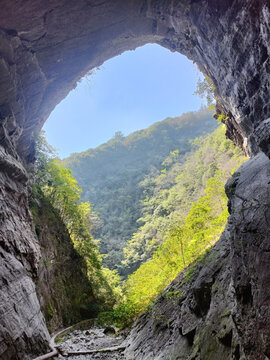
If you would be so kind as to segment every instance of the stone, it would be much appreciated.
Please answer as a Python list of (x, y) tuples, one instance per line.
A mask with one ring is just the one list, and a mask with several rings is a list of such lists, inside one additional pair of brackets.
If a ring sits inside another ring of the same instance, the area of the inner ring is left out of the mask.
[(103, 331), (105, 335), (109, 336), (111, 335), (115, 335), (116, 333), (116, 331), (114, 327), (112, 326), (108, 326), (103, 330), (105, 331)]

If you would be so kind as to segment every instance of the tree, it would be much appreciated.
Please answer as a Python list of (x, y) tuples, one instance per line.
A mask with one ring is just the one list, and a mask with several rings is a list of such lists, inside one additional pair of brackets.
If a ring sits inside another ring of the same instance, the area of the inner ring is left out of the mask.
[(199, 79), (197, 83), (197, 88), (195, 92), (193, 93), (198, 95), (202, 98), (205, 99), (208, 107), (212, 109), (214, 107), (215, 99), (214, 93), (215, 91), (215, 87), (212, 80), (208, 77), (207, 76), (202, 80)]
[(124, 139), (124, 135), (121, 131), (117, 131), (117, 133), (116, 131), (113, 138), (116, 140), (120, 140), (119, 141)]
[(184, 221), (180, 222), (175, 219), (166, 235), (166, 240), (154, 253), (151, 259), (140, 266), (128, 279), (125, 286), (125, 293), (127, 298), (128, 306), (133, 308), (133, 314), (138, 314), (146, 308), (150, 303), (175, 277), (179, 272), (194, 261), (216, 242), (224, 229), (228, 218), (227, 203), (223, 182), (218, 178), (222, 175), (218, 172), (215, 177), (210, 178), (207, 182), (203, 195), (196, 201), (192, 205), (189, 212)]
[(34, 174), (35, 182), (39, 184), (40, 185), (46, 184), (48, 181), (48, 164), (50, 160), (56, 157), (56, 151), (46, 140), (45, 131), (41, 130), (37, 138), (35, 146), (35, 169)]

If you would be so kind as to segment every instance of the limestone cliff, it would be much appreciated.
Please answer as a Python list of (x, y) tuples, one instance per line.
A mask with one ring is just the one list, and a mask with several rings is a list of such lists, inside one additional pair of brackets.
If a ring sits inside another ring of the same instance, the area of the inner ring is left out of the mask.
[[(15, 0), (2, 0), (0, 19), (0, 190), (1, 208), (0, 227), (0, 359), (26, 359), (45, 350), (48, 333), (36, 294), (34, 283), (40, 258), (40, 248), (29, 213), (27, 184), (28, 180), (27, 170), (34, 158), (34, 140), (37, 133), (52, 110), (68, 93), (83, 75), (106, 60), (124, 51), (151, 42), (155, 42), (173, 51), (179, 51), (197, 63), (201, 70), (213, 80), (218, 98), (218, 112), (225, 114), (228, 136), (252, 155), (256, 155), (260, 150), (269, 155), (270, 114), (269, 97), (270, 6), (268, 0), (201, 0), (55, 0)], [(218, 265), (220, 270), (207, 273), (207, 266), (202, 269), (197, 282), (191, 283), (186, 300), (192, 316), (188, 322), (195, 325), (193, 329), (183, 325), (175, 341), (179, 341), (179, 357), (183, 348), (181, 344), (187, 333), (187, 342), (199, 344), (192, 358), (215, 359), (224, 346), (223, 357), (240, 359), (242, 354), (249, 359), (263, 359), (269, 355), (267, 330), (270, 324), (270, 298), (268, 265), (270, 260), (268, 228), (268, 161), (263, 154), (259, 154), (242, 168), (238, 182), (231, 184), (236, 193), (231, 199), (231, 217), (225, 236), (229, 243), (228, 253)], [(224, 306), (234, 310), (230, 316), (220, 317), (218, 298), (222, 298)], [(223, 334), (218, 324), (214, 326), (217, 319), (227, 319), (232, 331)], [(216, 331), (215, 344), (217, 351), (211, 350), (214, 345), (210, 337), (211, 331)], [(221, 274), (225, 277), (215, 289), (214, 285)], [(212, 318), (215, 323), (210, 325), (208, 319)], [(205, 282), (200, 283), (205, 272)], [(205, 340), (199, 340), (199, 333)], [(205, 298), (201, 306), (200, 301)]]

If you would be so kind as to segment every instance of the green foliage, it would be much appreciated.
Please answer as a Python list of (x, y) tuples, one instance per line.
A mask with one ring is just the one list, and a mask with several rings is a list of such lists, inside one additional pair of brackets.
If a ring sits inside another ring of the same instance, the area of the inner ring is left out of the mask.
[(205, 99), (207, 104), (210, 109), (212, 109), (214, 108), (215, 100), (214, 91), (215, 93), (215, 87), (212, 80), (208, 77), (206, 76), (203, 80), (199, 80), (197, 83), (197, 88), (195, 92), (193, 93), (198, 95), (202, 98)]
[[(75, 177), (83, 190), (82, 197), (83, 201), (90, 201), (99, 214), (101, 221), (92, 232), (95, 238), (100, 240), (100, 250), (104, 255), (103, 263), (112, 269), (117, 269), (121, 275), (126, 275), (126, 268), (121, 263), (122, 259), (122, 250), (126, 243), (141, 225), (136, 221), (143, 216), (141, 200), (145, 199), (144, 188), (138, 184), (148, 175), (153, 179), (161, 170), (165, 177), (171, 165), (169, 162), (184, 161), (184, 156), (193, 148), (189, 140), (208, 132), (216, 128), (216, 124), (212, 117), (212, 113), (205, 109), (196, 112), (187, 113), (177, 118), (168, 118), (151, 126), (147, 129), (138, 131), (126, 137), (118, 131), (110, 141), (94, 149), (90, 149), (82, 153), (72, 155), (63, 161), (65, 166), (72, 169)], [(171, 151), (170, 159), (163, 163)], [(131, 267), (128, 271), (132, 271)]]
[(34, 180), (35, 184), (39, 186), (39, 187), (47, 183), (49, 179), (48, 178), (48, 164), (50, 160), (56, 157), (56, 151), (46, 140), (45, 133), (42, 129), (39, 135), (36, 140), (36, 157), (34, 175)]
[(103, 326), (113, 324), (119, 328), (123, 328), (129, 326), (136, 315), (136, 311), (134, 307), (130, 302), (126, 301), (125, 303), (121, 305), (116, 307), (114, 311), (101, 312), (98, 317), (98, 323)]
[[(196, 264), (219, 238), (226, 224), (228, 216), (227, 205), (227, 199), (224, 189), (224, 184), (229, 177), (233, 168), (240, 165), (245, 159), (241, 151), (224, 137), (225, 127), (221, 126), (206, 138), (196, 139), (194, 146), (197, 146), (197, 150), (187, 158), (184, 164), (179, 163), (176, 153), (171, 153), (169, 158), (165, 160), (167, 171), (155, 177), (149, 177), (141, 184), (144, 188), (146, 196), (143, 205), (143, 216), (139, 221), (144, 223), (135, 234), (125, 250), (126, 262), (130, 261), (132, 268), (138, 267), (136, 271), (130, 275), (124, 285), (123, 289), (125, 296), (123, 304), (112, 313), (106, 313), (107, 321), (113, 321), (120, 325), (128, 325), (141, 312), (147, 308), (160, 292), (175, 278), (177, 274), (189, 265), (185, 278), (188, 283), (193, 276)], [(167, 294), (168, 299), (175, 300), (174, 294)]]
[[(92, 210), (89, 202), (80, 203), (81, 189), (69, 170), (59, 160), (45, 158), (46, 176), (42, 183), (42, 189), (46, 197), (58, 211), (68, 230), (76, 250), (86, 261), (89, 277), (96, 292), (95, 295), (106, 305), (104, 309), (115, 309), (100, 313), (99, 320), (102, 324), (113, 323), (121, 327), (130, 324), (133, 318), (148, 307), (155, 298), (175, 277), (178, 273), (190, 265), (185, 277), (185, 281), (191, 281), (194, 271), (193, 265), (217, 241), (225, 226), (228, 215), (224, 184), (234, 168), (238, 167), (244, 160), (242, 152), (224, 137), (225, 129), (224, 124), (209, 135), (194, 139), (183, 146), (183, 142), (176, 148), (166, 147), (168, 156), (164, 158), (158, 148), (164, 145), (164, 134), (168, 135), (167, 125), (171, 120), (141, 132), (137, 132), (126, 138), (119, 134), (99, 148), (73, 157), (71, 161), (84, 181), (86, 195), (97, 189), (101, 198), (99, 211), (106, 215), (110, 214), (110, 224), (106, 223), (104, 217), (102, 230), (106, 236), (102, 238), (104, 248), (107, 237), (118, 234), (110, 244), (110, 249), (116, 251), (108, 260), (112, 267), (123, 246), (123, 240), (130, 234), (130, 240), (124, 250), (123, 267), (128, 268), (131, 274), (125, 282), (121, 291), (117, 273), (102, 266), (97, 244), (90, 233), (98, 222), (98, 215)], [(168, 300), (175, 301), (182, 295), (178, 293), (167, 293)], [(182, 133), (186, 132), (186, 127), (181, 124), (180, 128)], [(122, 246), (116, 247), (118, 239), (122, 239)], [(93, 167), (98, 165), (97, 174), (93, 174)], [(149, 140), (154, 141), (154, 145), (149, 146)], [(126, 233), (122, 225), (126, 221)], [(135, 229), (132, 237), (130, 231)], [(152, 163), (149, 157), (154, 156)]]
[[(172, 223), (166, 235), (166, 240), (154, 253), (151, 259), (141, 265), (127, 280), (124, 287), (126, 302), (122, 307), (122, 323), (127, 324), (135, 316), (147, 308), (151, 302), (176, 276), (180, 271), (193, 262), (218, 240), (226, 224), (228, 215), (227, 206), (227, 200), (224, 189), (224, 185), (219, 172), (208, 180), (203, 194), (197, 201), (193, 203), (187, 216), (180, 224), (177, 221)], [(187, 282), (192, 275), (192, 268), (187, 275)], [(173, 300), (175, 294), (169, 294), (167, 298)], [(119, 324), (121, 319), (117, 319)]]
[(224, 123), (225, 123), (228, 118), (229, 117), (227, 117), (223, 114), (219, 114), (217, 118), (217, 120), (219, 124)]
[(156, 249), (161, 245), (166, 237), (175, 237), (174, 233), (182, 230), (182, 223), (190, 210), (192, 205), (202, 194), (209, 178), (219, 176), (223, 183), (230, 177), (232, 169), (237, 168), (244, 159), (243, 155), (240, 150), (233, 145), (232, 142), (225, 138), (225, 127), (221, 126), (211, 134), (204, 138), (198, 138), (193, 142), (193, 146), (198, 149), (187, 158), (184, 164), (179, 161), (177, 154), (173, 153), (165, 160), (167, 170), (166, 173), (161, 172), (158, 176), (147, 176), (141, 184), (145, 195), (145, 198), (142, 204), (142, 211), (143, 215), (139, 220), (140, 227), (134, 234), (124, 249), (124, 265), (132, 271), (136, 270), (140, 264), (148, 260)]
[(46, 310), (47, 316), (51, 318), (53, 317), (55, 310), (53, 307), (53, 305), (49, 302), (47, 305)]
[[(119, 286), (119, 278), (117, 274), (102, 266), (101, 261), (102, 259), (96, 242), (90, 232), (93, 227), (93, 219), (96, 220), (97, 214), (92, 210), (89, 202), (80, 203), (80, 195), (82, 191), (77, 182), (71, 175), (71, 170), (64, 167), (58, 159), (46, 155), (46, 150), (48, 146), (43, 134), (39, 139), (37, 153), (37, 162), (36, 179), (41, 182), (35, 184), (34, 191), (36, 192), (41, 191), (46, 198), (58, 212), (68, 231), (74, 247), (78, 254), (84, 258), (87, 268), (88, 277), (93, 287), (95, 297), (99, 302), (103, 303), (105, 308), (111, 308), (121, 296), (121, 292)], [(39, 151), (40, 148), (45, 150)]]

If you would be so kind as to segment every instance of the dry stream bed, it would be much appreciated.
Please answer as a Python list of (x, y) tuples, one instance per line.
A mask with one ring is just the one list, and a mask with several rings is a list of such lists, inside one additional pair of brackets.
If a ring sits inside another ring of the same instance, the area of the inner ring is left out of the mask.
[(125, 347), (123, 343), (126, 338), (122, 335), (118, 334), (112, 327), (103, 328), (99, 327), (93, 327), (87, 330), (74, 330), (56, 339), (56, 346), (59, 352), (59, 356), (53, 358), (56, 359), (88, 360), (95, 359), (106, 360), (125, 359), (123, 352), (124, 352)]

